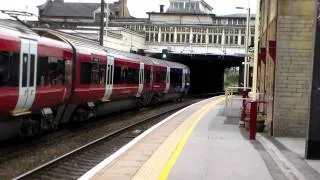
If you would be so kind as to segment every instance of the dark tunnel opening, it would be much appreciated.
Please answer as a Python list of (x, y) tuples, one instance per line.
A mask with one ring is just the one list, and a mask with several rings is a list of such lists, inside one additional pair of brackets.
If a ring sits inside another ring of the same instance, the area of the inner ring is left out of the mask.
[[(190, 79), (191, 83), (189, 93), (190, 95), (209, 94), (219, 93), (224, 91), (224, 73), (226, 68), (235, 67), (240, 67), (243, 61), (243, 57), (225, 56), (203, 55), (191, 55), (169, 54), (166, 60), (172, 61), (184, 64), (190, 68), (191, 74)], [(156, 54), (152, 56), (156, 58), (161, 58), (161, 54)]]

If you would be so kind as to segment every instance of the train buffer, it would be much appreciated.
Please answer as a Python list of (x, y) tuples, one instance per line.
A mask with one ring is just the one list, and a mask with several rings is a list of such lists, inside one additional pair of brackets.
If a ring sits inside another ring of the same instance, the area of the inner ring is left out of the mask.
[[(286, 179), (293, 174), (299, 179), (304, 176), (297, 170), (287, 174), (288, 169), (282, 169), (282, 165), (277, 162), (270, 156), (276, 156), (269, 153), (268, 144), (271, 142), (258, 133), (257, 140), (250, 140), (247, 132), (245, 128), (239, 127), (239, 121), (241, 117), (241, 113), (242, 99), (234, 100), (232, 108), (226, 111), (225, 106), (225, 96), (219, 96), (213, 98), (207, 99), (187, 107), (171, 115), (139, 136), (83, 175), (80, 179), (168, 179), (214, 179), (221, 180), (225, 179), (246, 180), (253, 180)], [(276, 157), (280, 159), (283, 157)]]

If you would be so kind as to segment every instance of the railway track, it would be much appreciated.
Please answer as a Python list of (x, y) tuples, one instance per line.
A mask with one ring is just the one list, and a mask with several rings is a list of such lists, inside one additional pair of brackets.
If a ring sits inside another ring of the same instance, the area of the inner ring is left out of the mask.
[(133, 124), (129, 124), (114, 131), (109, 133), (104, 136), (89, 143), (57, 158), (38, 167), (19, 176), (13, 179), (76, 179), (81, 176), (93, 167), (136, 137), (141, 133), (160, 121), (171, 113), (188, 105), (189, 104), (185, 104), (176, 108), (145, 118)]

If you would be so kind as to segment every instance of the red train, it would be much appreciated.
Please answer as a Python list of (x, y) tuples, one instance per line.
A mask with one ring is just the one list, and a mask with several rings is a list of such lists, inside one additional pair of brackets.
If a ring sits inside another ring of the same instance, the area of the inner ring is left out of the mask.
[(181, 64), (156, 59), (104, 48), (95, 42), (73, 35), (49, 29), (29, 29), (13, 21), (1, 20), (0, 27), (0, 139), (5, 139), (21, 133), (25, 136), (32, 136), (44, 131), (56, 129), (59, 125), (73, 121), (81, 121), (88, 120), (93, 117), (121, 110), (148, 105), (152, 103), (156, 104), (161, 101), (179, 99), (188, 92), (190, 69)]

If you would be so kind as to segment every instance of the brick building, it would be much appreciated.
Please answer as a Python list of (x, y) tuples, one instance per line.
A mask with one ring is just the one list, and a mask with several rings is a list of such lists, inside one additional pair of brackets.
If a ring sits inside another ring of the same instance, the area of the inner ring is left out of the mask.
[(315, 15), (316, 5), (314, 0), (260, 0), (260, 27), (259, 48), (258, 83), (258, 91), (264, 94), (264, 99), (267, 103), (264, 109), (267, 114), (269, 132), (275, 136), (286, 136), (305, 137), (309, 115), (312, 72), (313, 54), (313, 40), (315, 21)]

